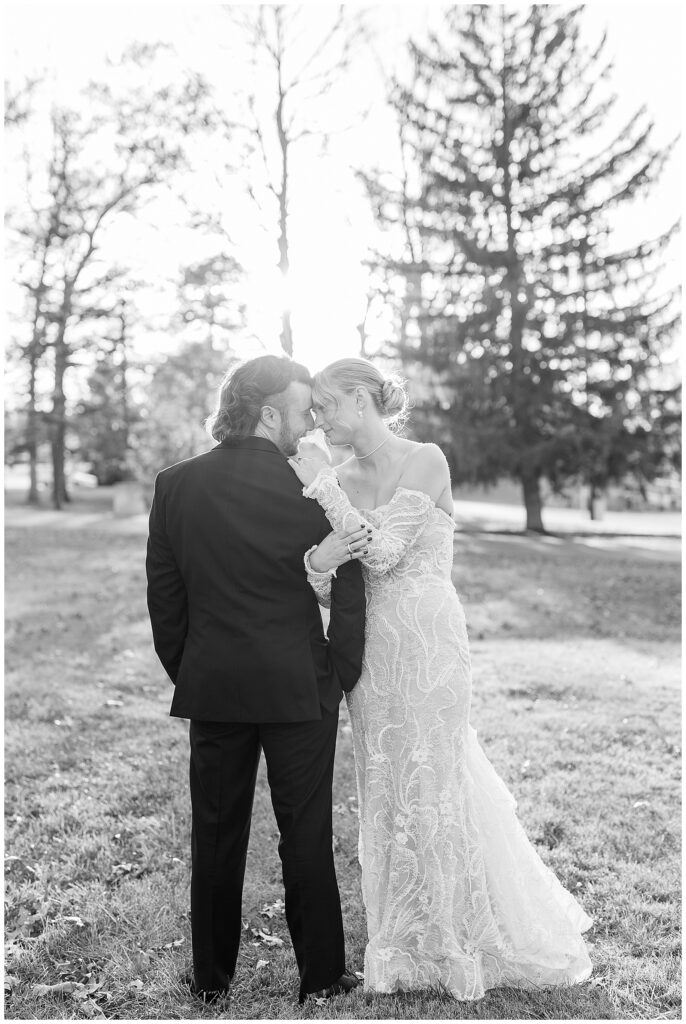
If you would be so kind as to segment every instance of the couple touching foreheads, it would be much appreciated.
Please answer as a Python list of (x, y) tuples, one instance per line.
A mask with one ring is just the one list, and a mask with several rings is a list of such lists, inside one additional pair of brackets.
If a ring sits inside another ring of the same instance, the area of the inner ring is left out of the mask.
[[(405, 388), (364, 359), (341, 359), (314, 376), (290, 358), (267, 355), (247, 361), (224, 379), (210, 429), (218, 444), (208, 452), (163, 470), (156, 479), (148, 546), (148, 601), (156, 650), (175, 687), (170, 714), (189, 719), (192, 822), (191, 920), (193, 951), (192, 992), (208, 1001), (229, 992), (240, 943), (242, 890), (258, 761), (264, 750), (282, 860), (286, 916), (300, 975), (300, 1002), (311, 994), (328, 997), (354, 989), (358, 979), (346, 969), (343, 925), (332, 847), (332, 781), (340, 699), (345, 691), (352, 727), (359, 806), (361, 879), (368, 928), (363, 988), (377, 993), (438, 988), (462, 1000), (476, 1000), (495, 985), (531, 988), (586, 980), (592, 969), (582, 934), (592, 922), (534, 851), (516, 817), (514, 800), (482, 751), (469, 720), (471, 677), (465, 614), (451, 580), (454, 529), (449, 468), (440, 447), (404, 439), (391, 429), (406, 412)], [(349, 457), (334, 467), (325, 446), (299, 440), (319, 426), (331, 446), (349, 446)], [(327, 638), (318, 603), (331, 608)]]

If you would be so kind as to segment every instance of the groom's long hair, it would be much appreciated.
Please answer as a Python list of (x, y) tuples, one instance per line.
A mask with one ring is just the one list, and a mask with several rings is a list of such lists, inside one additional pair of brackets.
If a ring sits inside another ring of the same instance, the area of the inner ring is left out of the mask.
[(259, 422), (261, 410), (265, 405), (272, 405), (282, 410), (285, 406), (281, 396), (292, 382), (297, 381), (310, 385), (313, 381), (307, 368), (286, 356), (265, 355), (252, 359), (226, 374), (220, 386), (217, 406), (214, 412), (206, 421), (207, 431), (218, 441), (247, 438), (253, 434)]

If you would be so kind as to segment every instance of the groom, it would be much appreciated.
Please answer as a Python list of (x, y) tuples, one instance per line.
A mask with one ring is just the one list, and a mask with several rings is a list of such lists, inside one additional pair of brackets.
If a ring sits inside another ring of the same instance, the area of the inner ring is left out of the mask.
[(349, 560), (333, 577), (329, 640), (324, 636), (317, 601), (304, 573), (303, 555), (332, 530), (319, 505), (303, 498), (301, 485), (286, 460), (295, 453), (298, 440), (312, 427), (310, 377), (306, 369), (288, 358), (266, 355), (245, 363), (224, 380), (211, 432), (220, 443), (208, 452), (163, 470), (156, 479), (147, 552), (148, 603), (156, 652), (175, 687), (170, 714), (190, 720), (190, 787), (192, 811), (191, 920), (194, 974), (190, 989), (207, 1002), (227, 993), (235, 969), (241, 932), (241, 901), (255, 785), (261, 750), (265, 753), (271, 797), (279, 831), (287, 921), (300, 973), (300, 1001), (313, 992), (328, 996), (354, 988), (357, 979), (346, 973), (342, 918), (332, 850), (332, 777), (341, 689), (351, 690), (360, 676), (364, 634), (364, 588), (358, 563)]

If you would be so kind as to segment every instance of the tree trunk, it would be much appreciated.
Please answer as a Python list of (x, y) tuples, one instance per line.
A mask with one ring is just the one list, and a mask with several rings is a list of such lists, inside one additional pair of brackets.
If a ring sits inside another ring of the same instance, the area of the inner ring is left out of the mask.
[(53, 476), (52, 497), (54, 509), (61, 509), (68, 498), (66, 487), (65, 460), (66, 418), (66, 406), (64, 390), (64, 377), (68, 363), (68, 352), (64, 337), (66, 328), (67, 311), (63, 307), (62, 316), (54, 346), (55, 362), (52, 411), (51, 412), (52, 436), (52, 460)]
[[(525, 278), (525, 274), (517, 246), (517, 231), (513, 217), (513, 186), (510, 149), (514, 132), (510, 120), (509, 71), (505, 24), (505, 10), (501, 7), (503, 62), (501, 71), (503, 155), (500, 162), (503, 175), (503, 202), (506, 216), (507, 236), (507, 269), (503, 282), (509, 297), (511, 320), (509, 335), (512, 367), (510, 374), (510, 398), (520, 445), (525, 461), (527, 457), (527, 450), (535, 441), (535, 431), (532, 424), (531, 392), (526, 374), (524, 342), (524, 333), (528, 312), (527, 301), (521, 298)], [(524, 467), (521, 473), (521, 478), (526, 515), (526, 530), (538, 533), (545, 533), (542, 519), (542, 503), (540, 491), (540, 475), (537, 470)]]
[(37, 354), (36, 347), (32, 343), (30, 357), (29, 401), (28, 408), (27, 431), (27, 448), (29, 456), (29, 475), (30, 479), (27, 503), (33, 505), (39, 504), (37, 459), (38, 453), (37, 430), (36, 387)]
[(282, 348), (287, 355), (293, 356), (293, 342), (291, 322), (291, 315), (289, 309), (284, 309), (282, 313), (282, 326), (280, 338)]
[(357, 329), (360, 340), (359, 353), (360, 358), (367, 358), (366, 347), (367, 336), (364, 322), (357, 325)]
[(284, 103), (285, 97), (281, 77), (281, 66), (279, 62), (278, 69), (278, 77), (279, 99), (276, 111), (277, 132), (281, 151), (281, 183), (278, 191), (279, 211), (279, 235), (278, 239), (279, 255), (279, 267), (284, 287), (284, 305), (282, 311), (281, 345), (286, 355), (293, 356), (293, 342), (291, 321), (290, 298), (287, 288), (290, 265), (289, 256), (288, 221), (288, 195), (289, 175), (288, 162), (290, 141), (284, 123)]
[(45, 317), (42, 305), (45, 289), (45, 277), (48, 252), (53, 238), (52, 227), (43, 246), (42, 261), (39, 281), (35, 291), (35, 304), (33, 318), (31, 343), (28, 348), (29, 364), (29, 400), (27, 414), (27, 448), (29, 455), (29, 465), (30, 481), (27, 499), (28, 504), (39, 504), (38, 477), (37, 465), (38, 457), (38, 414), (36, 406), (36, 378), (39, 361), (42, 353), (45, 336)]
[(604, 519), (606, 508), (606, 493), (604, 488), (591, 484), (589, 492), (588, 506), (589, 516), (592, 521), (600, 521)]
[(542, 502), (540, 490), (540, 476), (535, 470), (523, 471), (521, 477), (524, 502), (526, 510), (526, 530), (541, 533), (546, 533), (542, 520)]
[(65, 460), (64, 456), (65, 440), (65, 423), (56, 419), (53, 426), (52, 453), (53, 482), (52, 495), (53, 507), (58, 510), (62, 509), (64, 504), (69, 500), (66, 489)]
[[(128, 468), (129, 454), (130, 417), (129, 408), (128, 373), (127, 327), (126, 310), (126, 303), (122, 302), (120, 317), (120, 335), (118, 343), (120, 350), (120, 370), (121, 376), (120, 387), (123, 429), (123, 438), (122, 442), (124, 466)], [(212, 343), (212, 325), (210, 325), (210, 347)]]
[(279, 198), (280, 211), (279, 218), (279, 236), (278, 240), (279, 252), (279, 268), (284, 288), (283, 306), (281, 318), (282, 322), (280, 339), (282, 348), (287, 355), (292, 356), (293, 352), (293, 341), (291, 321), (290, 298), (288, 291), (288, 276), (290, 267), (289, 256), (289, 248), (287, 228), (287, 162), (286, 151), (283, 153), (283, 175), (282, 188)]
[[(423, 284), (422, 271), (412, 270), (407, 275), (406, 279), (407, 283), (406, 292), (403, 299), (400, 315), (399, 337), (402, 348), (407, 348), (409, 339), (408, 326), (413, 320), (417, 324), (417, 312), (423, 308)], [(414, 315), (411, 311), (415, 308)]]

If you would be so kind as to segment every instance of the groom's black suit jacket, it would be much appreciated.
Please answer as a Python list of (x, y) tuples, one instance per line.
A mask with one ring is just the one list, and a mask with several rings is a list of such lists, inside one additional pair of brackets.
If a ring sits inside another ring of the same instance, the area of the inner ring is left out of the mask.
[(340, 567), (333, 581), (329, 639), (325, 637), (316, 598), (306, 579), (303, 553), (332, 530), (319, 504), (302, 496), (302, 485), (276, 446), (266, 439), (252, 437), (237, 441), (224, 441), (208, 452), (163, 470), (156, 479), (147, 552), (148, 602), (155, 647), (162, 664), (176, 686), (170, 714), (180, 717), (217, 722), (293, 722), (321, 719), (321, 709), (335, 711), (344, 690), (352, 689), (360, 676), (364, 639), (364, 587), (358, 563), (352, 561)]

